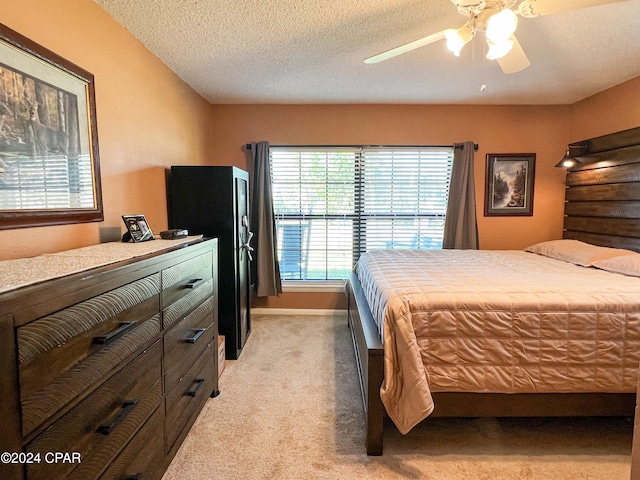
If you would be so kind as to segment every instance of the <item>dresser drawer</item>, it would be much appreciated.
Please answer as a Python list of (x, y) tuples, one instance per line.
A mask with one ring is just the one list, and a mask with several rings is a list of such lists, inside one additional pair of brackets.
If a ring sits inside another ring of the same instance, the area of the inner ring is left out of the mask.
[(215, 387), (214, 357), (217, 348), (213, 342), (208, 344), (200, 358), (178, 382), (166, 396), (166, 420), (165, 425), (167, 438), (166, 451), (170, 449), (191, 417), (204, 403)]
[(212, 278), (193, 289), (184, 289), (187, 293), (178, 300), (168, 306), (164, 309), (162, 314), (163, 322), (163, 328), (168, 329), (179, 321), (195, 307), (207, 299), (213, 297), (214, 282)]
[(153, 415), (134, 437), (100, 478), (100, 480), (115, 480), (136, 479), (153, 480), (162, 478), (164, 467), (163, 408), (159, 407)]
[(184, 296), (208, 282), (213, 276), (213, 256), (212, 252), (206, 252), (195, 257), (163, 270), (162, 273), (162, 308), (166, 308), (170, 304), (174, 303)]
[(153, 343), (160, 335), (159, 295), (160, 289), (160, 274), (155, 274), (123, 286), (24, 325), (16, 329), (19, 369), (19, 384), (22, 409), (22, 430), (25, 437), (77, 397), (81, 398), (106, 379), (118, 368)]
[(42, 479), (67, 479), (88, 480), (96, 478), (101, 472), (126, 444), (140, 427), (160, 405), (162, 399), (161, 376), (162, 344), (158, 341), (119, 372), (58, 420), (26, 446), (27, 452), (40, 453), (43, 458), (47, 452), (79, 452), (82, 463), (59, 463), (49, 464), (45, 462), (27, 465), (27, 475), (29, 480)]
[(211, 296), (189, 314), (164, 335), (164, 357), (165, 391), (169, 391), (178, 379), (183, 376), (191, 365), (198, 359), (207, 345), (213, 341), (215, 335), (214, 314), (214, 300)]

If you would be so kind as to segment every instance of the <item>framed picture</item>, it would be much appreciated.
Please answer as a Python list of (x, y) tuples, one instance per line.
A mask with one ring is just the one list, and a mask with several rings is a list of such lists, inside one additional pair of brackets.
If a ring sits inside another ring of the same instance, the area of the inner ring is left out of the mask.
[(485, 208), (485, 216), (533, 216), (533, 202), (535, 167), (535, 154), (487, 154), (486, 161)]
[(5, 26), (0, 24), (0, 229), (96, 221), (103, 221), (103, 211), (100, 179), (94, 84), (93, 75)]
[(135, 243), (154, 240), (154, 235), (148, 224), (144, 215), (142, 214), (137, 214), (135, 215), (123, 215), (122, 218), (127, 228), (127, 231), (123, 237), (123, 241), (127, 241), (131, 240)]

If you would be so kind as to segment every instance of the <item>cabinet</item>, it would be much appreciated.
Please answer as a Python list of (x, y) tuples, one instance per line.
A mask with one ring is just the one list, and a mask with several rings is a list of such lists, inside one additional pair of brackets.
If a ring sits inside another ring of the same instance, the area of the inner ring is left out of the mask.
[[(0, 478), (21, 480), (48, 479), (112, 479), (133, 478), (160, 479), (208, 397), (218, 393), (217, 358), (217, 241), (191, 238), (179, 243), (159, 240), (142, 244), (106, 244), (24, 260), (39, 271), (59, 271), (64, 273), (44, 280), (36, 270), (33, 282), (0, 292), (0, 382), (3, 398), (0, 410), (0, 451), (15, 452), (16, 463), (0, 463)], [(3, 274), (8, 274), (16, 262), (0, 262)], [(57, 460), (54, 452), (69, 455)], [(131, 258), (136, 249), (146, 251)]]
[(249, 230), (248, 173), (238, 168), (229, 166), (173, 166), (170, 173), (169, 184), (169, 228), (183, 228), (194, 234), (202, 234), (206, 237), (217, 237), (219, 241), (219, 294), (221, 300), (219, 306), (219, 333), (225, 337), (225, 350), (227, 359), (237, 359), (251, 331), (250, 304), (250, 286), (248, 242), (250, 237)]

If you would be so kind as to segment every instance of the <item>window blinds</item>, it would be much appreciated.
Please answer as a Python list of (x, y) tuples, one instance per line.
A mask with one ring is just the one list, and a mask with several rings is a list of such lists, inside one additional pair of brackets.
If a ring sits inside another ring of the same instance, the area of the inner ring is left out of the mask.
[(325, 280), (346, 278), (360, 254), (370, 249), (387, 248), (441, 248), (453, 153), (453, 147), (270, 147), (280, 267), (283, 280)]
[(358, 235), (361, 240), (358, 254), (371, 249), (388, 248), (441, 248), (453, 154), (452, 149), (432, 148), (400, 148), (391, 149), (378, 148), (374, 149), (363, 149), (360, 167), (361, 188), (357, 192), (360, 209), (360, 218)]

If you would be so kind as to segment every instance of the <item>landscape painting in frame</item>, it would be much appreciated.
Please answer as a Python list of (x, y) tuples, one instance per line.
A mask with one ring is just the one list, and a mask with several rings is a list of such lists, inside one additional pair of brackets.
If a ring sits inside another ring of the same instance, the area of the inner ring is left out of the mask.
[(0, 24), (0, 228), (9, 228), (92, 221), (103, 220), (100, 185), (93, 82), (93, 75)]
[(535, 168), (535, 154), (487, 154), (485, 196), (485, 216), (529, 216), (533, 214), (533, 199)]

